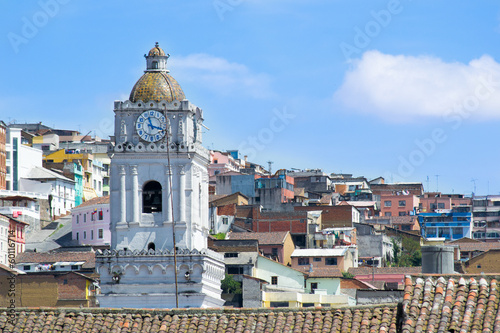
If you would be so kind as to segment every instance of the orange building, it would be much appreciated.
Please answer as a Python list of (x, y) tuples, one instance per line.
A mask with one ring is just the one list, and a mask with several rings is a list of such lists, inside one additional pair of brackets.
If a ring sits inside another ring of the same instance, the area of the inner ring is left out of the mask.
[(386, 194), (381, 194), (381, 206), (380, 210), (381, 212), (381, 216), (400, 216), (415, 215), (419, 207), (419, 199), (416, 195), (410, 194), (402, 194), (398, 195)]

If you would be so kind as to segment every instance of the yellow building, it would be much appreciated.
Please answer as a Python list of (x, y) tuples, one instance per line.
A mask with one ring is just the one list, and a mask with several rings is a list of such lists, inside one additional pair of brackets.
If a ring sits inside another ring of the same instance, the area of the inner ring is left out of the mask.
[(75, 162), (79, 161), (83, 168), (84, 173), (83, 178), (83, 200), (86, 201), (99, 196), (102, 196), (103, 182), (102, 172), (103, 166), (101, 162), (97, 161), (91, 153), (77, 149), (61, 149), (53, 153), (43, 156), (44, 162), (51, 163)]

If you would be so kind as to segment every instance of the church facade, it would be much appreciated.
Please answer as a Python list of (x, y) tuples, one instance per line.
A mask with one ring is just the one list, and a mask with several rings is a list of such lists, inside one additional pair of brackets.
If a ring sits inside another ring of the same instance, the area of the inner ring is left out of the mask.
[(207, 238), (209, 231), (208, 202), (208, 177), (209, 151), (202, 146), (203, 111), (187, 100), (180, 86), (167, 69), (168, 56), (157, 44), (145, 55), (147, 66), (146, 71), (134, 86), (128, 100), (114, 102), (115, 122), (115, 143), (109, 149), (111, 160), (110, 168), (111, 250), (96, 253), (96, 263), (101, 279), (101, 293), (98, 297), (101, 307), (165, 308), (183, 307), (221, 307), (224, 302), (221, 298), (220, 282), (224, 277), (223, 256), (207, 249)]

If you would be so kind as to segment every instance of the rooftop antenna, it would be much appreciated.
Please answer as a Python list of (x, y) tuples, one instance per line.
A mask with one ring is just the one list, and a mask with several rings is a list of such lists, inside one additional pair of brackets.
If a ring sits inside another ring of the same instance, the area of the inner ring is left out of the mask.
[(436, 179), (436, 192), (439, 192), (439, 176), (441, 175), (435, 175)]
[(475, 178), (471, 179), (471, 183), (472, 181), (474, 185), (473, 188), (473, 194), (477, 193), (476, 192), (476, 183), (477, 179), (473, 179)]
[(269, 169), (269, 173), (271, 176), (272, 170), (272, 164), (275, 162), (271, 161), (266, 162), (268, 163)]
[(430, 189), (430, 180), (428, 175), (427, 177), (427, 181), (426, 179), (427, 185), (427, 190), (429, 193)]

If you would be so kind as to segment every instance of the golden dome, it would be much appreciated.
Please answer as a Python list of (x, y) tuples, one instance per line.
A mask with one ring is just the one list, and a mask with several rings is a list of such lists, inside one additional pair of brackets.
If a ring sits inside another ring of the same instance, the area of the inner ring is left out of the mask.
[(160, 49), (158, 42), (156, 42), (155, 46), (149, 51), (148, 56), (165, 56), (165, 53), (161, 47)]
[[(130, 101), (135, 102), (141, 100), (145, 102), (152, 101), (158, 102), (162, 100), (169, 102), (176, 100), (180, 101), (185, 99), (184, 93), (180, 86), (175, 79), (164, 71), (152, 72), (146, 71), (133, 87), (129, 99)], [(160, 49), (162, 53), (164, 51)]]

